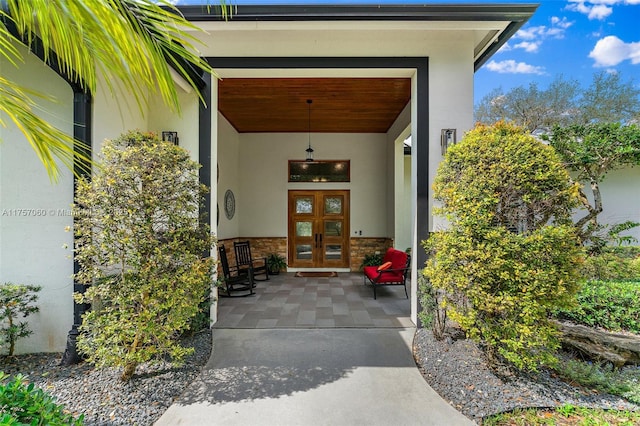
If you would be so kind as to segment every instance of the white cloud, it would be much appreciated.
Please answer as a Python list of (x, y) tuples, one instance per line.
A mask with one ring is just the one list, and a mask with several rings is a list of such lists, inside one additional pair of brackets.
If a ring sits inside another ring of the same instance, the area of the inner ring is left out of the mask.
[(603, 20), (607, 17), (612, 14), (613, 10), (611, 7), (604, 5), (596, 5), (591, 8), (588, 14), (588, 18), (591, 20), (595, 19), (598, 20)]
[(525, 51), (530, 53), (537, 52), (539, 49), (539, 42), (532, 42), (524, 41), (520, 43), (519, 43), (514, 46), (514, 48), (517, 48), (525, 50)]
[(507, 74), (534, 74), (541, 75), (545, 74), (543, 67), (534, 66), (523, 62), (517, 62), (514, 60), (506, 60), (497, 62), (492, 60), (486, 66), (489, 70), (500, 73)]
[(498, 51), (498, 53), (503, 52), (509, 51), (513, 49), (512, 48), (511, 46), (507, 41)]
[(539, 37), (546, 27), (542, 26), (536, 26), (534, 27), (530, 27), (518, 30), (514, 37), (514, 38), (518, 39), (531, 40)]
[(566, 17), (558, 18), (560, 17), (553, 16), (552, 18), (551, 16), (551, 21), (552, 25), (561, 29), (567, 29), (573, 25), (573, 22), (568, 20)]
[(514, 49), (522, 49), (530, 53), (538, 52), (540, 47), (546, 39), (552, 38), (557, 39), (563, 39), (567, 30), (574, 24), (565, 17), (558, 17), (554, 16), (550, 18), (550, 26), (531, 26), (520, 29), (513, 37), (513, 41), (524, 40), (510, 47)]
[(581, 13), (587, 15), (588, 19), (593, 20), (603, 20), (612, 14), (613, 10), (613, 6), (624, 5), (636, 5), (640, 4), (640, 0), (569, 0), (569, 4), (565, 7), (569, 10)]
[(608, 36), (599, 40), (589, 54), (590, 58), (594, 59), (596, 67), (608, 67), (615, 66), (626, 60), (630, 60), (632, 64), (640, 64), (640, 42), (626, 43), (615, 36)]

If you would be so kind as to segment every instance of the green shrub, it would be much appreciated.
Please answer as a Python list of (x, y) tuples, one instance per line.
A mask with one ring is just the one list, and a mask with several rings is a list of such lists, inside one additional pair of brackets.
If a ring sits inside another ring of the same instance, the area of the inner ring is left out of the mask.
[(360, 269), (364, 268), (366, 266), (378, 266), (382, 264), (383, 258), (383, 254), (379, 253), (373, 253), (371, 254), (366, 254), (360, 267)]
[(195, 324), (190, 320), (197, 314), (210, 291), (212, 267), (211, 259), (202, 257), (211, 250), (213, 240), (208, 229), (198, 218), (199, 206), (206, 189), (200, 185), (198, 175), (199, 165), (191, 160), (187, 151), (168, 142), (161, 141), (153, 134), (130, 132), (113, 141), (106, 141), (102, 149), (103, 166), (90, 182), (80, 178), (77, 186), (75, 231), (76, 235), (76, 257), (80, 265), (76, 280), (89, 285), (84, 295), (75, 294), (76, 303), (91, 303), (91, 310), (84, 315), (77, 347), (97, 367), (114, 366), (123, 367), (122, 380), (129, 380), (134, 373), (137, 365), (143, 362), (161, 360), (168, 356), (177, 363), (194, 350), (179, 345), (179, 336)]
[(640, 280), (640, 257), (634, 254), (637, 253), (636, 247), (607, 247), (599, 254), (595, 254), (587, 256), (581, 268), (581, 275), (587, 279), (596, 280)]
[(558, 318), (565, 319), (589, 326), (600, 327), (613, 331), (623, 330), (640, 334), (640, 285), (640, 281), (632, 282), (602, 281), (591, 281), (584, 285), (577, 295), (577, 306), (569, 309), (559, 310), (557, 314)]
[(435, 198), (443, 204), (435, 213), (445, 215), (450, 224), (449, 229), (435, 233), (423, 244), (430, 256), (424, 271), (434, 288), (444, 292), (443, 305), (448, 309), (449, 317), (458, 323), (470, 337), (485, 343), (490, 357), (498, 356), (507, 360), (518, 368), (535, 370), (539, 364), (554, 364), (555, 350), (559, 347), (558, 332), (548, 319), (549, 312), (559, 306), (569, 306), (578, 287), (578, 266), (582, 259), (582, 252), (571, 219), (571, 211), (577, 204), (577, 187), (571, 184), (567, 173), (552, 148), (544, 145), (521, 129), (504, 123), (498, 123), (490, 127), (480, 126), (467, 134), (461, 142), (450, 149), (439, 169), (434, 184)]
[(33, 333), (29, 328), (27, 322), (17, 322), (18, 315), (25, 318), (29, 315), (39, 311), (38, 307), (34, 305), (38, 298), (37, 292), (41, 290), (40, 286), (27, 285), (7, 283), (0, 284), (0, 323), (6, 323), (5, 327), (0, 328), (1, 343), (8, 343), (8, 355), (13, 356), (17, 339), (29, 336)]
[(56, 399), (47, 393), (31, 384), (27, 384), (25, 377), (19, 374), (10, 381), (8, 375), (0, 371), (0, 425), (31, 425), (35, 426), (42, 425), (60, 426), (73, 425), (82, 425), (84, 417), (75, 418), (64, 410), (64, 406), (56, 403)]
[(633, 259), (640, 258), (640, 246), (609, 246), (604, 248), (604, 252), (614, 254), (622, 258)]
[(266, 260), (268, 269), (270, 274), (279, 274), (281, 270), (284, 270), (287, 266), (286, 262), (286, 258), (278, 253), (273, 252), (266, 255)]
[(418, 312), (418, 316), (421, 322), (423, 327), (430, 327), (436, 339), (440, 340), (444, 338), (444, 333), (446, 329), (447, 315), (447, 311), (441, 305), (443, 298), (443, 292), (435, 289), (429, 280), (423, 274), (419, 274), (418, 279), (418, 286), (419, 302), (422, 309)]

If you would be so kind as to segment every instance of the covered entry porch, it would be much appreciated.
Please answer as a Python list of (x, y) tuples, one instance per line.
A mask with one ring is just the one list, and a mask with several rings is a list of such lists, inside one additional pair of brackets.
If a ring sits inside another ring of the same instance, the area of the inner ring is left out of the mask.
[[(296, 277), (292, 272), (271, 276), (269, 281), (258, 282), (254, 295), (245, 297), (219, 298), (217, 308), (217, 321), (213, 328), (347, 328), (351, 327), (382, 328), (404, 328), (416, 326), (411, 320), (411, 301), (405, 297), (404, 289), (400, 286), (378, 288), (377, 300), (374, 300), (372, 287), (364, 284), (362, 273), (353, 272), (349, 273), (339, 273), (337, 277)], [(412, 286), (408, 281), (408, 289)]]

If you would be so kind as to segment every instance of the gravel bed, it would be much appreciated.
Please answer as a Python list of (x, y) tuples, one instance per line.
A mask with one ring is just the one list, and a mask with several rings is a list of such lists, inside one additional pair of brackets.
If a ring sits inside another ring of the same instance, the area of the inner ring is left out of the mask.
[[(20, 372), (28, 377), (31, 382), (53, 395), (70, 411), (76, 415), (84, 413), (86, 425), (152, 425), (195, 378), (209, 359), (211, 351), (211, 330), (205, 330), (185, 340), (182, 344), (195, 348), (195, 353), (186, 359), (184, 366), (177, 368), (165, 362), (154, 365), (145, 364), (138, 367), (136, 374), (128, 384), (118, 380), (122, 370), (110, 368), (99, 370), (85, 363), (68, 367), (58, 366), (62, 354), (36, 354), (13, 357), (0, 357), (0, 370), (10, 374)], [(428, 384), (458, 411), (480, 424), (484, 416), (526, 407), (552, 407), (568, 403), (581, 406), (636, 410), (640, 407), (618, 397), (572, 386), (545, 371), (535, 376), (510, 372), (505, 369), (498, 374), (487, 366), (481, 350), (470, 340), (449, 338), (438, 342), (428, 329), (418, 329), (414, 342), (414, 357)]]
[(536, 375), (518, 374), (504, 369), (497, 373), (488, 367), (482, 352), (475, 343), (466, 339), (456, 339), (449, 337), (441, 341), (436, 340), (430, 330), (418, 329), (414, 342), (414, 356), (419, 367), (428, 384), (442, 397), (454, 407), (468, 417), (478, 423), (486, 416), (519, 408), (534, 407), (553, 407), (565, 404), (571, 404), (586, 407), (611, 409), (640, 410), (640, 406), (631, 403), (619, 397), (573, 386), (561, 380), (548, 371), (542, 371)]
[(152, 425), (195, 378), (209, 359), (211, 351), (211, 330), (206, 330), (185, 339), (182, 344), (188, 347), (194, 347), (195, 352), (187, 358), (181, 367), (173, 367), (170, 363), (148, 364), (139, 365), (131, 382), (125, 383), (120, 380), (121, 368), (94, 369), (90, 364), (83, 363), (69, 367), (59, 366), (62, 354), (35, 354), (12, 357), (0, 357), (0, 370), (10, 374), (20, 372), (28, 377), (29, 381), (56, 397), (58, 403), (64, 404), (65, 408), (76, 415), (83, 413), (86, 425)]

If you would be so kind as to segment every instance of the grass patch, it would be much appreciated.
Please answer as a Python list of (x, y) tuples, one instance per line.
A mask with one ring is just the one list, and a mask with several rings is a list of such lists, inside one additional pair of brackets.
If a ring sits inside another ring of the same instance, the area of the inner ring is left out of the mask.
[(592, 426), (608, 425), (631, 426), (640, 424), (640, 412), (636, 412), (612, 410), (592, 409), (578, 407), (571, 405), (564, 405), (554, 409), (545, 410), (535, 409), (519, 409), (512, 412), (500, 414), (488, 417), (482, 421), (482, 426), (525, 426), (548, 425), (567, 426), (571, 425)]

